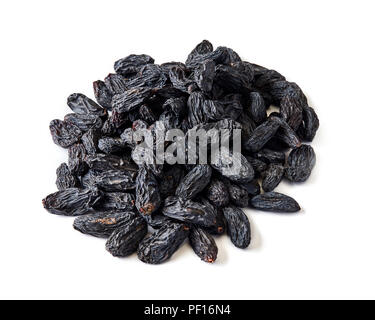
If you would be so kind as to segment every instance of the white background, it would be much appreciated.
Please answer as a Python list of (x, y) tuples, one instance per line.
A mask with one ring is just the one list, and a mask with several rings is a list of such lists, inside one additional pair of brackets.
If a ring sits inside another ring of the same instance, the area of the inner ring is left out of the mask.
[[(69, 1), (26, 1), (1, 1), (0, 8), (1, 167), (0, 274), (0, 298), (26, 298), (183, 299), (242, 299), (375, 298), (375, 269), (374, 146), (375, 115), (374, 96), (375, 63), (374, 36), (375, 25), (373, 1), (141, 1)], [(275, 69), (300, 85), (320, 117), (321, 127), (313, 144), (317, 155), (317, 165), (309, 181), (301, 185), (282, 184), (278, 190), (296, 198), (303, 208), (301, 213), (286, 216), (247, 210), (253, 229), (253, 243), (247, 251), (235, 248), (227, 237), (218, 239), (219, 255), (216, 265), (202, 263), (186, 244), (169, 262), (159, 266), (142, 264), (134, 255), (126, 259), (115, 259), (104, 250), (104, 240), (87, 237), (72, 229), (72, 219), (50, 215), (42, 208), (41, 199), (55, 190), (55, 168), (67, 158), (66, 152), (53, 144), (48, 128), (49, 120), (63, 117), (69, 110), (65, 102), (70, 93), (81, 92), (93, 97), (92, 81), (104, 78), (112, 69), (114, 61), (131, 53), (148, 53), (160, 63), (172, 60), (185, 61), (187, 55), (201, 39), (209, 39), (215, 46), (224, 45), (235, 49), (243, 59)]]

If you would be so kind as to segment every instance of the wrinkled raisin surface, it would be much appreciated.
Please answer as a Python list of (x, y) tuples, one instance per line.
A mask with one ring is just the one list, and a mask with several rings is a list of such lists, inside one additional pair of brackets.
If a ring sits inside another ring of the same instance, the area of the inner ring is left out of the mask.
[[(184, 63), (172, 60), (160, 64), (145, 53), (131, 54), (117, 60), (112, 71), (103, 79), (93, 81), (93, 95), (96, 101), (81, 93), (73, 93), (67, 99), (67, 114), (60, 120), (51, 120), (49, 127), (53, 142), (66, 150), (68, 160), (56, 169), (56, 184), (58, 191), (47, 196), (42, 202), (46, 210), (54, 214), (76, 217), (73, 227), (81, 233), (107, 239), (106, 248), (113, 256), (124, 257), (136, 252), (141, 262), (159, 264), (169, 259), (188, 238), (192, 249), (201, 260), (211, 263), (216, 260), (219, 251), (212, 236), (228, 235), (236, 247), (247, 248), (251, 242), (250, 220), (240, 208), (250, 208), (265, 211), (292, 213), (300, 210), (300, 206), (293, 198), (275, 191), (284, 178), (292, 182), (303, 182), (308, 179), (315, 165), (316, 157), (313, 147), (302, 143), (313, 141), (319, 127), (319, 118), (300, 87), (277, 71), (243, 60), (237, 52), (225, 46), (214, 47), (208, 40), (203, 40), (190, 51)], [(199, 131), (208, 133), (207, 161), (191, 162), (190, 152), (200, 155), (201, 141), (189, 139)], [(178, 128), (178, 136), (169, 137), (157, 133)], [(144, 137), (135, 140), (133, 134), (141, 132), (155, 139), (150, 142)], [(182, 155), (174, 149), (176, 142), (182, 146)], [(167, 151), (164, 155), (157, 154), (156, 150)], [(176, 152), (179, 159), (175, 164)], [(242, 150), (234, 149), (235, 144)]]

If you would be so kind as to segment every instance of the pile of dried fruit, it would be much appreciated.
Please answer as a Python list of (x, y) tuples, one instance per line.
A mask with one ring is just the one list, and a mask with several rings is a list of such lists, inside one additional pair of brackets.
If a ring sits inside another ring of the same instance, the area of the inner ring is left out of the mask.
[[(298, 203), (290, 197), (273, 191), (284, 177), (293, 183), (307, 180), (315, 164), (315, 154), (312, 147), (300, 141), (312, 141), (319, 126), (318, 117), (297, 84), (289, 82), (278, 72), (241, 60), (237, 53), (227, 47), (218, 47), (215, 51), (209, 41), (202, 41), (189, 55), (185, 63), (173, 62), (157, 65), (149, 55), (131, 55), (116, 62), (114, 66), (116, 73), (108, 75), (105, 81), (94, 81), (94, 92), (97, 103), (82, 94), (72, 94), (67, 101), (72, 113), (66, 115), (63, 121), (54, 119), (50, 124), (51, 137), (57, 145), (68, 149), (69, 159), (57, 168), (57, 191), (43, 199), (43, 205), (50, 213), (77, 217), (73, 227), (83, 233), (98, 237), (108, 238), (106, 248), (112, 255), (123, 257), (136, 252), (143, 262), (157, 264), (169, 259), (187, 238), (195, 252), (203, 261), (212, 262), (216, 260), (218, 250), (212, 235), (228, 234), (236, 247), (245, 248), (250, 245), (251, 235), (249, 220), (240, 208), (248, 207), (272, 212), (295, 212), (300, 210)], [(227, 175), (223, 164), (173, 165), (152, 163), (136, 164), (141, 156), (131, 136), (140, 127), (154, 132), (162, 124), (166, 129), (179, 128), (186, 134), (193, 128), (241, 129), (241, 170), (237, 175)], [(277, 107), (279, 111), (266, 114), (271, 106)]]

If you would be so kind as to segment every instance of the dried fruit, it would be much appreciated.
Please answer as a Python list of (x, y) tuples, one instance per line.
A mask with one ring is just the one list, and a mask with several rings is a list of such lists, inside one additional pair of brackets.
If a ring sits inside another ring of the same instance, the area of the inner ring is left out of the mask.
[(260, 186), (257, 180), (254, 180), (249, 183), (241, 184), (242, 187), (246, 189), (249, 195), (249, 196), (253, 196), (261, 194), (260, 193)]
[(133, 88), (163, 88), (166, 83), (168, 79), (160, 66), (153, 64), (147, 64), (142, 67), (137, 74), (137, 76), (132, 78), (127, 82), (127, 86)]
[(185, 175), (185, 171), (182, 167), (175, 165), (174, 165), (164, 171), (162, 176), (160, 178), (159, 187), (161, 196), (164, 198), (174, 195), (178, 186)]
[(153, 213), (150, 215), (142, 215), (142, 216), (146, 221), (149, 226), (154, 229), (159, 229), (163, 226), (168, 223), (173, 222), (173, 220), (164, 215), (157, 211), (158, 212)]
[(125, 171), (115, 170), (111, 170), (99, 173), (95, 178), (95, 183), (98, 187), (100, 189), (107, 192), (118, 192), (116, 191), (124, 192), (135, 188), (135, 182), (132, 176), (129, 172)]
[(303, 103), (300, 98), (293, 95), (288, 94), (281, 99), (280, 106), (280, 112), (282, 116), (287, 122), (293, 130), (297, 130), (299, 127), (302, 121), (303, 115), (302, 117), (303, 109)]
[(254, 154), (256, 158), (257, 158), (262, 161), (269, 164), (270, 163), (277, 163), (284, 164), (285, 162), (285, 154), (282, 152), (264, 148), (264, 149)]
[(285, 174), (287, 179), (294, 182), (303, 182), (307, 180), (311, 174), (312, 170), (315, 165), (316, 159), (315, 153), (312, 147), (308, 145), (303, 145), (300, 147), (292, 150), (288, 157), (287, 165)]
[(249, 193), (246, 188), (236, 184), (228, 182), (229, 197), (231, 202), (237, 206), (241, 208), (243, 208), (248, 206), (249, 198)]
[(221, 235), (225, 233), (227, 229), (226, 221), (221, 208), (218, 208), (217, 211), (216, 219), (215, 224), (210, 227), (206, 227), (205, 230), (207, 230), (210, 234), (217, 235)]
[(211, 43), (209, 42), (210, 41), (204, 40), (196, 46), (189, 55), (187, 59), (185, 64), (188, 65), (197, 57), (203, 55), (207, 54), (213, 51), (213, 47)]
[(136, 206), (139, 212), (143, 215), (149, 215), (158, 209), (161, 203), (160, 191), (159, 190), (159, 185), (153, 173), (148, 169), (144, 167), (141, 167), (138, 174), (136, 181)]
[[(126, 80), (124, 77), (118, 74), (109, 74), (104, 80), (106, 87), (111, 95), (113, 100), (113, 96), (115, 95), (124, 93), (128, 88)], [(111, 107), (112, 105), (112, 101), (111, 102)]]
[(313, 141), (314, 138), (319, 127), (319, 120), (313, 108), (309, 107), (305, 107), (304, 109), (303, 107), (303, 120), (300, 127), (299, 126), (298, 132), (299, 136), (303, 139), (310, 142)]
[(252, 166), (257, 176), (259, 176), (263, 174), (263, 173), (267, 168), (267, 163), (266, 163), (261, 160), (250, 156), (246, 156), (246, 158), (248, 161)]
[[(224, 176), (230, 180), (234, 182), (241, 183), (245, 183), (249, 182), (253, 180), (255, 175), (254, 170), (252, 166), (242, 154), (234, 153), (230, 154), (228, 151), (226, 154), (228, 156), (227, 158), (223, 155), (213, 163), (211, 163), (212, 167), (222, 174)], [(234, 159), (237, 159), (239, 163), (235, 165)], [(236, 167), (240, 164), (240, 168)]]
[(170, 258), (177, 250), (184, 241), (185, 241), (189, 234), (189, 228), (187, 225), (180, 223), (167, 223), (158, 230), (153, 234), (147, 237), (139, 244), (138, 251), (138, 258), (143, 262), (151, 264), (159, 264), (164, 262)]
[(212, 171), (211, 167), (208, 165), (198, 165), (188, 173), (182, 180), (178, 187), (177, 186), (176, 194), (180, 199), (184, 200), (188, 200), (192, 199), (202, 191), (203, 191), (209, 182), (210, 182)]
[(197, 85), (202, 91), (203, 92), (207, 93), (211, 92), (215, 76), (215, 63), (211, 60), (207, 60), (202, 63), (194, 72), (194, 78)]
[(154, 63), (154, 59), (153, 58), (149, 56), (144, 54), (138, 55), (132, 54), (115, 62), (114, 66), (115, 72), (125, 77), (130, 76), (138, 72), (142, 66), (149, 64), (153, 64)]
[(93, 83), (94, 94), (97, 101), (102, 107), (108, 110), (112, 110), (112, 105), (111, 103), (113, 95), (107, 87), (104, 81), (98, 80)]
[(251, 232), (249, 220), (242, 210), (233, 206), (223, 208), (223, 213), (227, 222), (228, 228), (228, 234), (230, 237), (232, 242), (236, 247), (241, 248), (246, 248), (250, 245), (251, 237)]
[(124, 150), (126, 146), (126, 143), (120, 138), (105, 137), (98, 140), (98, 148), (103, 152), (107, 154), (118, 153)]
[(284, 166), (283, 166), (279, 164), (270, 164), (266, 172), (262, 183), (262, 187), (265, 192), (269, 192), (274, 190), (279, 184), (281, 181), (284, 175)]
[(98, 116), (91, 114), (83, 114), (69, 113), (71, 114), (67, 114), (64, 118), (64, 122), (65, 121), (74, 125), (80, 129), (81, 131), (85, 132), (93, 128), (96, 129), (100, 129), (103, 125), (102, 119)]
[(275, 212), (279, 212), (290, 213), (299, 211), (300, 207), (298, 203), (292, 198), (283, 194), (275, 192), (268, 192), (263, 194), (256, 196), (251, 199), (251, 205), (255, 208), (259, 210)]
[(313, 140), (319, 127), (319, 120), (300, 87), (276, 71), (242, 60), (234, 50), (221, 46), (215, 49), (209, 41), (203, 40), (190, 52), (185, 63), (173, 61), (157, 65), (151, 56), (144, 54), (132, 54), (115, 62), (114, 71), (104, 78), (93, 83), (96, 102), (79, 92), (69, 96), (67, 102), (73, 113), (66, 114), (63, 121), (54, 119), (50, 124), (51, 135), (56, 144), (68, 150), (68, 162), (60, 165), (56, 172), (56, 184), (59, 191), (49, 195), (43, 201), (44, 207), (51, 213), (69, 216), (78, 216), (73, 227), (83, 233), (108, 239), (106, 248), (114, 256), (124, 257), (138, 250), (138, 258), (147, 263), (155, 264), (167, 261), (188, 237), (192, 248), (203, 261), (212, 262), (216, 260), (218, 250), (212, 235), (228, 234), (236, 247), (245, 248), (250, 245), (251, 235), (249, 220), (240, 207), (279, 212), (295, 212), (300, 210), (298, 203), (290, 197), (273, 191), (284, 178), (294, 182), (301, 182), (308, 179), (316, 161), (313, 148), (301, 142)]
[(218, 179), (213, 178), (207, 188), (206, 195), (207, 199), (214, 205), (218, 207), (223, 207), (229, 204), (229, 193), (227, 187), (223, 181)]
[(78, 142), (82, 135), (82, 131), (79, 128), (72, 124), (67, 122), (56, 119), (51, 121), (49, 126), (50, 130), (54, 143), (64, 148), (67, 148), (77, 142)]
[(101, 154), (97, 153), (99, 154), (89, 155), (85, 158), (85, 160), (89, 167), (91, 169), (98, 172), (102, 172), (112, 170), (122, 170), (137, 174), (138, 168), (132, 161), (129, 157), (123, 156)]
[(56, 173), (57, 178), (56, 181), (56, 185), (59, 191), (64, 190), (70, 188), (79, 187), (79, 182), (77, 178), (70, 170), (67, 164), (63, 163), (57, 168)]
[(73, 226), (75, 230), (79, 231), (84, 234), (90, 235), (96, 237), (104, 238), (108, 238), (115, 230), (123, 226), (128, 222), (134, 220), (136, 217), (136, 213), (129, 211), (122, 212), (115, 212), (97, 213), (90, 215), (86, 215), (78, 217), (74, 220)]
[(167, 216), (173, 219), (188, 223), (191, 223), (205, 227), (209, 227), (215, 225), (216, 221), (217, 214), (217, 210), (210, 204), (208, 200), (203, 199), (199, 202), (190, 200), (184, 201), (176, 197), (169, 197), (165, 199), (164, 207), (162, 213)]
[(148, 98), (150, 98), (152, 91), (152, 89), (139, 87), (140, 88), (131, 89), (124, 92), (125, 93), (115, 95), (112, 100), (112, 104), (113, 110), (120, 113), (124, 113), (129, 112), (139, 107), (145, 103)]
[(101, 192), (94, 188), (89, 189), (69, 188), (64, 190), (56, 192), (47, 196), (42, 202), (45, 209), (53, 214), (69, 216), (76, 216), (94, 212), (93, 208), (97, 202), (101, 199), (102, 195)]
[(275, 135), (281, 125), (277, 119), (278, 118), (270, 117), (263, 123), (256, 128), (251, 134), (249, 138), (244, 145), (245, 149), (251, 152), (256, 152), (262, 149), (271, 138)]
[(99, 131), (95, 129), (90, 129), (82, 135), (81, 140), (86, 150), (87, 154), (91, 155), (95, 155), (98, 151), (98, 141), (100, 137)]
[(267, 117), (266, 106), (264, 100), (262, 96), (259, 92), (251, 92), (250, 95), (250, 100), (249, 111), (252, 118), (256, 123), (260, 123), (264, 121)]
[(147, 234), (147, 225), (145, 221), (142, 217), (135, 217), (134, 219), (130, 219), (121, 226), (115, 229), (111, 235), (108, 239), (106, 243), (106, 250), (110, 252), (113, 256), (118, 257), (125, 257), (137, 251), (138, 246)]
[(81, 176), (85, 174), (88, 168), (86, 163), (85, 160), (86, 154), (86, 150), (82, 143), (78, 143), (71, 146), (68, 151), (69, 158), (68, 161), (68, 165), (71, 172), (79, 176)]
[(118, 192), (107, 192), (109, 193), (104, 193), (102, 198), (101, 200), (95, 208), (96, 209), (102, 212), (113, 211), (134, 211), (135, 207), (135, 199), (134, 195), (130, 193)]
[(100, 106), (92, 100), (86, 96), (82, 94), (78, 93), (74, 93), (68, 97), (67, 102), (68, 105), (72, 111), (78, 114), (84, 115), (85, 114), (89, 114), (98, 116), (102, 117), (107, 115), (107, 111)]
[(209, 263), (213, 263), (217, 258), (218, 250), (215, 241), (211, 235), (201, 228), (193, 227), (190, 232), (189, 237), (190, 244), (194, 251), (198, 256), (202, 260)]

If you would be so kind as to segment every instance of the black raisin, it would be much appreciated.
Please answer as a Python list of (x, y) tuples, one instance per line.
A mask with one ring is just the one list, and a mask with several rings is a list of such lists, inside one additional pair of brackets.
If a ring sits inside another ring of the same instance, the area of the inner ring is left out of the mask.
[(215, 241), (211, 235), (201, 228), (193, 227), (190, 232), (189, 237), (190, 244), (194, 251), (198, 256), (202, 260), (209, 263), (213, 263), (217, 258), (218, 250)]
[(216, 224), (217, 211), (209, 202), (208, 200), (203, 200), (200, 202), (190, 200), (184, 201), (176, 197), (169, 197), (165, 199), (163, 214), (169, 217), (183, 222), (196, 224), (205, 227), (210, 227)]
[(242, 210), (233, 206), (225, 207), (223, 210), (224, 215), (227, 222), (228, 228), (228, 234), (230, 237), (232, 242), (236, 247), (241, 248), (246, 248), (250, 245), (251, 239), (251, 232), (249, 220)]
[(57, 168), (56, 173), (57, 178), (56, 181), (56, 185), (59, 191), (64, 190), (70, 188), (79, 187), (79, 182), (76, 176), (70, 170), (67, 164), (63, 163)]
[(209, 201), (216, 206), (221, 207), (228, 205), (229, 201), (229, 195), (228, 190), (225, 184), (222, 180), (216, 179), (212, 179), (210, 184), (208, 186), (206, 192), (206, 196)]
[(192, 170), (183, 178), (176, 191), (176, 195), (180, 197), (181, 199), (186, 200), (192, 199), (206, 187), (210, 181), (212, 172), (211, 166), (207, 165), (198, 165)]
[(103, 116), (107, 115), (107, 111), (100, 106), (95, 102), (86, 96), (82, 94), (78, 93), (74, 93), (68, 97), (67, 102), (68, 105), (72, 111), (78, 114), (90, 114), (102, 117)]
[(108, 239), (106, 243), (106, 250), (110, 252), (113, 256), (118, 257), (125, 257), (137, 251), (138, 246), (147, 234), (147, 224), (142, 217), (136, 217), (133, 219), (129, 220), (119, 227), (115, 229)]
[(164, 262), (172, 257), (172, 256), (186, 239), (189, 234), (189, 228), (187, 225), (180, 223), (167, 223), (158, 230), (153, 234), (147, 237), (139, 244), (138, 251), (138, 258), (143, 262), (151, 264), (159, 264)]
[(51, 121), (49, 126), (52, 137), (54, 143), (64, 148), (67, 148), (75, 143), (79, 141), (82, 135), (82, 131), (79, 128), (72, 124), (67, 122), (56, 119)]
[(284, 166), (283, 166), (279, 164), (270, 164), (266, 172), (262, 183), (262, 187), (265, 192), (273, 191), (279, 184), (283, 178), (284, 174)]
[(90, 215), (86, 215), (78, 217), (74, 220), (73, 226), (75, 230), (80, 231), (81, 233), (101, 238), (107, 238), (118, 228), (123, 226), (128, 222), (136, 218), (136, 213), (129, 211), (125, 211), (123, 212), (115, 212), (97, 213)]
[(294, 182), (303, 182), (307, 180), (311, 174), (312, 170), (315, 165), (316, 159), (315, 153), (312, 147), (308, 145), (303, 145), (300, 147), (292, 150), (288, 157), (287, 165), (285, 174), (287, 179)]
[(73, 188), (69, 188), (64, 190), (56, 192), (47, 196), (42, 202), (45, 209), (53, 214), (69, 216), (76, 216), (94, 212), (93, 206), (100, 200), (102, 196), (101, 192), (94, 188), (86, 189)]
[(143, 166), (139, 171), (136, 181), (136, 206), (139, 212), (144, 215), (149, 215), (158, 209), (161, 203), (161, 199), (158, 182), (156, 178), (152, 172)]
[(279, 212), (290, 213), (299, 211), (300, 207), (298, 203), (292, 198), (283, 194), (275, 192), (268, 192), (263, 194), (256, 196), (251, 199), (251, 205), (255, 208), (259, 210), (275, 212)]

